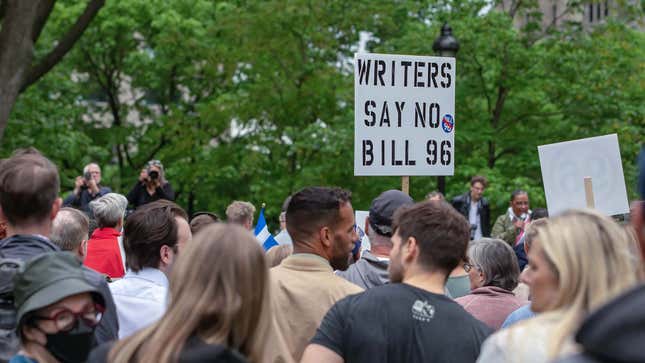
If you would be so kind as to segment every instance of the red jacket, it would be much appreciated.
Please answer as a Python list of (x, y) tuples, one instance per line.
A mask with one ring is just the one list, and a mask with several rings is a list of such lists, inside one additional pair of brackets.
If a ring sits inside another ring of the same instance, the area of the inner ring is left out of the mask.
[(112, 228), (97, 228), (92, 234), (87, 247), (87, 255), (84, 262), (86, 266), (100, 273), (105, 274), (112, 278), (119, 278), (123, 277), (125, 273), (119, 246), (118, 239), (121, 233)]

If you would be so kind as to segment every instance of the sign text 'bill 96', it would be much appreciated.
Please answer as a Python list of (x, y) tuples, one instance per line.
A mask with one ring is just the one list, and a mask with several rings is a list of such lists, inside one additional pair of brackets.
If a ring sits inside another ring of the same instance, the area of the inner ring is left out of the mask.
[(354, 171), (355, 175), (393, 175), (402, 176), (425, 175), (454, 175), (454, 139), (455, 125), (454, 102), (456, 71), (454, 58), (374, 54), (355, 54), (355, 144)]

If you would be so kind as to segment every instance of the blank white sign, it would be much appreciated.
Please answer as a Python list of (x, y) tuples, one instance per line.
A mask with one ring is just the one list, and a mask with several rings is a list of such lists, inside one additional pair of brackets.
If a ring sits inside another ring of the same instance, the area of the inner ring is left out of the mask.
[(572, 208), (586, 208), (586, 203), (584, 187), (584, 178), (588, 176), (592, 178), (595, 205), (595, 209), (607, 215), (614, 215), (628, 213), (629, 209), (626, 189), (617, 135), (609, 135), (545, 145), (538, 147), (542, 175), (549, 215), (555, 215)]

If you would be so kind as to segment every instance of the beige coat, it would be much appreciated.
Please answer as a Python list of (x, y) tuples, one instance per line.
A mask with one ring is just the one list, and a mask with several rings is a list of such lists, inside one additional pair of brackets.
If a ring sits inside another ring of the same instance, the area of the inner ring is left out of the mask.
[(348, 295), (362, 292), (363, 289), (334, 274), (333, 270), (328, 261), (319, 256), (311, 254), (295, 254), (283, 260), (281, 264), (270, 270), (271, 282), (271, 304), (273, 316), (272, 333), (288, 347), (290, 357), (281, 357), (286, 359), (276, 359), (274, 351), (272, 361), (300, 361), (304, 350), (315, 333), (325, 314), (334, 303)]

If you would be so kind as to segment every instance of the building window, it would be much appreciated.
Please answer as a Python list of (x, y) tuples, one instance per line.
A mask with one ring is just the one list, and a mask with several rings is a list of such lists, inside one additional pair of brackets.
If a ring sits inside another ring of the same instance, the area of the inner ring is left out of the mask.
[(553, 19), (553, 23), (556, 24), (557, 20), (557, 2), (554, 1), (553, 6), (552, 4)]
[(601, 5), (602, 4), (598, 3), (596, 5), (596, 20), (599, 21), (601, 20)]
[(589, 17), (588, 15), (589, 21), (589, 23), (593, 23), (593, 4), (589, 4), (588, 7), (588, 11)]
[(605, 1), (604, 4), (604, 16), (607, 17), (609, 16), (609, 1)]

